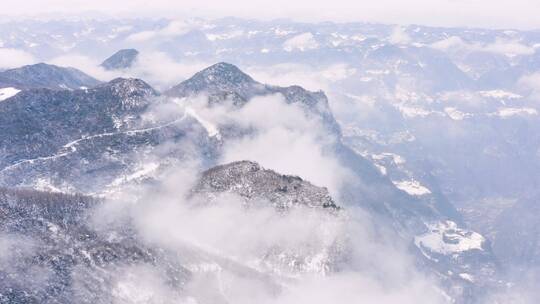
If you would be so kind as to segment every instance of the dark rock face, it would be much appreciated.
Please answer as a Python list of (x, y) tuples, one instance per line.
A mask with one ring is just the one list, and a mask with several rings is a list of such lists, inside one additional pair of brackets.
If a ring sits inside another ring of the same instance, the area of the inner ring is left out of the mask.
[(110, 57), (105, 60), (101, 65), (104, 68), (108, 70), (113, 70), (126, 69), (131, 67), (137, 59), (139, 52), (134, 49), (122, 49), (117, 52)]
[(239, 195), (247, 201), (259, 200), (263, 199), (271, 202), (277, 209), (284, 210), (297, 206), (301, 206), (315, 208), (328, 208), (334, 210), (339, 209), (334, 202), (325, 188), (317, 187), (298, 177), (283, 175), (277, 173), (271, 170), (264, 169), (256, 163), (248, 161), (241, 161), (215, 167), (204, 172), (199, 182), (194, 191), (199, 194), (204, 193), (206, 194), (231, 192)]
[(43, 63), (33, 64), (0, 72), (0, 87), (14, 87), (20, 89), (45, 88), (59, 90), (69, 89), (73, 90), (83, 88), (89, 88), (95, 86), (101, 82), (74, 68), (68, 68), (60, 67)]

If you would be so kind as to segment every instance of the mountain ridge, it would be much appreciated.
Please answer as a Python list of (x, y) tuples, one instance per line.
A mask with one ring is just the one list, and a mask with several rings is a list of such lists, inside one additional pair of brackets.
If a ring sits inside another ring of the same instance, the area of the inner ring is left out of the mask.
[(69, 68), (43, 63), (23, 66), (19, 68), (10, 69), (0, 72), (0, 87), (14, 87), (20, 89), (43, 88), (56, 89), (60, 90), (65, 89), (76, 89), (93, 87), (101, 83), (101, 82), (77, 69), (69, 67)]

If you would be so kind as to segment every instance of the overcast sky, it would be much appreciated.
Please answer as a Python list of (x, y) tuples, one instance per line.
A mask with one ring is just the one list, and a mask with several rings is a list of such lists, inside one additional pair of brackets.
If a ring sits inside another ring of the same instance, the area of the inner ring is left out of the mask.
[(0, 15), (21, 16), (41, 15), (55, 13), (68, 14), (74, 16), (86, 15), (90, 11), (101, 13), (114, 17), (136, 16), (141, 17), (216, 17), (229, 16), (246, 17), (259, 19), (286, 18), (303, 21), (364, 21), (407, 24), (412, 23), (430, 25), (533, 29), (540, 29), (540, 0), (341, 0), (322, 1), (318, 0), (229, 0), (213, 1), (205, 0), (0, 0), (3, 8)]

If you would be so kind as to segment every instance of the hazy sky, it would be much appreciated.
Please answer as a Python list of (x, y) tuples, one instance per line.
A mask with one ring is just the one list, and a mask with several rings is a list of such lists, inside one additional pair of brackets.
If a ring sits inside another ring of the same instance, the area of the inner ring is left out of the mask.
[(39, 15), (57, 13), (79, 16), (84, 12), (93, 12), (102, 13), (115, 17), (135, 16), (140, 17), (210, 17), (233, 16), (261, 19), (278, 18), (288, 18), (304, 21), (367, 21), (408, 24), (413, 23), (430, 25), (505, 28), (540, 29), (540, 0), (368, 0), (335, 0), (329, 1), (311, 0), (230, 0), (226, 1), (194, 0), (56, 0), (1, 0), (3, 10), (0, 15), (21, 16)]

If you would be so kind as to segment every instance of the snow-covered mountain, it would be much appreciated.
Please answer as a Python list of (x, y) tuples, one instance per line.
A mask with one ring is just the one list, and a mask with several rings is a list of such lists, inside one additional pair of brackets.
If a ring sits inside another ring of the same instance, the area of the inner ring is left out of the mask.
[(36, 88), (63, 89), (79, 89), (92, 87), (100, 83), (99, 81), (74, 68), (65, 68), (43, 63), (35, 64), (7, 70), (0, 72), (0, 87), (5, 88), (25, 89)]
[[(139, 300), (150, 301), (178, 301), (191, 298), (203, 302), (209, 295), (221, 304), (228, 297), (234, 296), (235, 289), (242, 287), (241, 282), (230, 278), (244, 278), (261, 284), (260, 288), (270, 296), (283, 288), (282, 283), (274, 276), (247, 263), (238, 261), (207, 251), (187, 242), (174, 251), (149, 243), (137, 231), (133, 224), (126, 222), (116, 228), (104, 230), (94, 223), (92, 210), (98, 209), (107, 202), (84, 196), (26, 190), (14, 190), (0, 189), (0, 208), (3, 218), (0, 228), (0, 241), (2, 245), (0, 299), (6, 303), (49, 302), (64, 303), (83, 302), (104, 303)], [(265, 206), (256, 207), (256, 203), (267, 203), (286, 213), (285, 208), (319, 208), (321, 213), (329, 217), (339, 217), (331, 212), (338, 209), (325, 189), (316, 187), (294, 176), (281, 175), (270, 170), (262, 170), (257, 164), (245, 162), (223, 165), (202, 173), (197, 185), (190, 193), (194, 201), (201, 202), (201, 210), (209, 203), (218, 204), (217, 198), (227, 193), (236, 193), (254, 208), (265, 208)], [(328, 248), (320, 248), (321, 252), (312, 252), (323, 256), (300, 256), (301, 252), (292, 252), (274, 247), (259, 257), (258, 265), (277, 270), (320, 272), (331, 271), (335, 259), (344, 252), (336, 248), (333, 252), (331, 243)], [(253, 195), (232, 184), (230, 172), (237, 172), (246, 182), (241, 185), (253, 188)], [(160, 284), (168, 291), (162, 294), (146, 293), (144, 284)], [(207, 286), (203, 291), (189, 285), (196, 284), (199, 279)], [(148, 278), (139, 278), (136, 273), (147, 273), (152, 272), (155, 276)]]
[[(216, 189), (237, 194), (249, 200), (268, 200), (282, 206), (316, 196), (319, 204), (329, 204), (347, 213), (358, 208), (368, 215), (376, 230), (389, 230), (406, 244), (421, 273), (433, 275), (449, 297), (460, 303), (476, 303), (493, 294), (515, 288), (518, 280), (514, 270), (535, 268), (538, 258), (535, 209), (539, 180), (538, 101), (540, 34), (536, 31), (497, 30), (349, 23), (297, 23), (285, 20), (259, 21), (230, 18), (215, 20), (158, 20), (18, 21), (0, 25), (0, 48), (20, 50), (35, 61), (55, 63), (13, 67), (0, 73), (0, 185), (103, 196), (122, 196), (129, 187), (153, 187), (163, 181), (169, 170), (196, 162), (199, 172), (216, 166), (217, 175), (202, 186), (214, 199)], [(314, 184), (306, 195), (301, 188), (281, 184), (300, 182), (294, 177), (277, 178), (270, 170), (295, 175)], [(100, 65), (102, 59), (114, 54)]]
[(122, 49), (117, 52), (102, 62), (101, 65), (104, 68), (108, 70), (126, 69), (132, 67), (139, 53), (136, 49)]
[[(341, 132), (330, 110), (326, 96), (321, 92), (310, 92), (298, 86), (280, 87), (258, 83), (235, 66), (225, 63), (219, 63), (202, 71), (166, 92), (167, 98), (159, 97), (157, 92), (139, 79), (117, 79), (90, 89), (66, 90), (33, 89), (24, 91), (2, 102), (2, 123), (8, 131), (3, 134), (6, 141), (12, 142), (4, 148), (3, 166), (1, 173), (3, 186), (22, 186), (67, 192), (99, 193), (105, 195), (123, 185), (148, 180), (159, 180), (159, 172), (181, 159), (192, 156), (182, 148), (187, 139), (202, 155), (205, 163), (216, 163), (229, 142), (252, 136), (262, 131), (234, 120), (223, 123), (218, 121), (228, 116), (214, 117), (218, 122), (212, 122), (203, 118), (192, 108), (177, 105), (193, 100), (195, 109), (200, 102), (211, 111), (232, 102), (231, 114), (241, 111), (253, 104), (256, 97), (280, 95), (288, 106), (298, 107), (300, 116), (318, 121), (322, 129), (318, 136), (324, 139), (322, 155), (333, 156), (339, 164), (351, 171), (336, 199), (349, 207), (360, 207), (370, 213), (376, 222), (391, 223), (392, 230), (413, 246), (412, 253), (416, 254), (425, 271), (437, 273), (450, 291), (461, 288), (451, 296), (458, 298), (469, 297), (480, 289), (494, 288), (497, 267), (488, 242), (480, 234), (462, 228), (460, 215), (445, 199), (441, 193), (411, 192), (410, 188), (421, 189), (419, 185), (392, 183), (376, 166), (341, 142)], [(250, 198), (261, 196), (279, 206), (308, 200), (311, 207), (315, 204), (336, 208), (328, 194), (315, 192), (311, 194), (297, 194), (293, 200), (288, 197), (282, 202), (259, 186), (243, 183), (236, 186), (230, 185), (235, 191)], [(213, 180), (198, 189), (212, 189), (218, 183), (225, 185), (252, 178), (263, 178), (272, 193), (274, 188), (265, 174), (258, 174), (259, 166), (246, 163), (247, 170), (226, 171), (226, 180)], [(180, 109), (162, 117), (153, 117), (158, 112), (152, 108), (176, 106)], [(298, 186), (293, 186), (293, 193), (285, 186), (279, 186), (289, 196), (299, 190)], [(174, 146), (163, 153), (159, 147), (165, 144)], [(21, 142), (17, 138), (31, 138), (32, 142)], [(287, 184), (296, 182), (288, 177)], [(248, 192), (241, 191), (244, 186)]]

